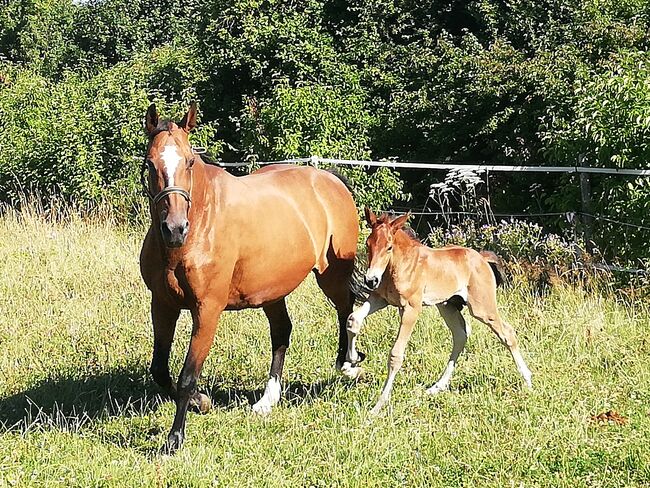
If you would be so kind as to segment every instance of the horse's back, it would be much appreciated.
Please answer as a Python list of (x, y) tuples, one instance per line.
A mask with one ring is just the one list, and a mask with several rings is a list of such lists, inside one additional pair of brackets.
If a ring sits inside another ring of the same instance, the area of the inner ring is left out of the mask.
[[(272, 165), (261, 169), (244, 178), (252, 187), (264, 192), (269, 191), (276, 196), (277, 204), (292, 202), (292, 210), (296, 212), (299, 220), (307, 229), (321, 251), (321, 258), (324, 259), (330, 244), (336, 256), (341, 258), (354, 259), (358, 236), (358, 220), (355, 203), (348, 189), (340, 179), (329, 172), (311, 167), (287, 165)], [(286, 224), (288, 215), (279, 216)]]

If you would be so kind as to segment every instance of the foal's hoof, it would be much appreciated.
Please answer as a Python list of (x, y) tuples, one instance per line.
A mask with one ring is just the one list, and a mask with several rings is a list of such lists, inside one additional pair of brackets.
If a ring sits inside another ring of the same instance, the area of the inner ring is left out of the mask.
[(427, 389), (426, 392), (428, 395), (433, 396), (443, 392), (448, 388), (437, 386), (439, 385), (435, 384), (434, 385)]
[(178, 432), (171, 432), (168, 437), (166, 444), (163, 446), (162, 453), (168, 455), (172, 455), (182, 446), (184, 439), (183, 433)]
[(202, 393), (196, 392), (190, 399), (189, 406), (195, 410), (199, 412), (197, 413), (205, 414), (209, 412), (212, 406), (210, 398), (206, 395)]
[(350, 380), (356, 380), (360, 379), (363, 375), (363, 369), (358, 366), (354, 366), (349, 362), (345, 362), (340, 369), (341, 374), (345, 377)]

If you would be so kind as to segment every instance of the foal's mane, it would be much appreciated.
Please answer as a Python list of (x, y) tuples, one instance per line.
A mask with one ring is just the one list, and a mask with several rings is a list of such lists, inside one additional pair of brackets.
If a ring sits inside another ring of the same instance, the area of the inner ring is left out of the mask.
[[(405, 225), (400, 230), (411, 240), (417, 243), (421, 244), (421, 240), (417, 234), (414, 229), (409, 226)], [(393, 221), (400, 216), (394, 216), (388, 213), (384, 212), (377, 219), (377, 223), (384, 223), (389, 224)]]

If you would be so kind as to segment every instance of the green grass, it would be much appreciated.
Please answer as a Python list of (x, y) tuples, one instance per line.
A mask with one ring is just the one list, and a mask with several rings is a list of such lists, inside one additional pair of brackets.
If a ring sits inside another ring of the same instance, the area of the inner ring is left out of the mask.
[[(526, 392), (507, 352), (486, 327), (472, 320), (473, 332), (449, 391), (432, 399), (424, 393), (442, 371), (450, 349), (451, 337), (435, 310), (428, 309), (418, 322), (387, 410), (374, 420), (367, 415), (378, 395), (385, 376), (386, 357), (397, 329), (396, 310), (385, 310), (368, 319), (359, 344), (368, 355), (365, 380), (353, 385), (338, 377), (333, 368), (336, 343), (335, 315), (311, 278), (288, 298), (295, 329), (285, 366), (283, 400), (267, 419), (252, 415), (250, 401), (261, 396), (270, 362), (270, 343), (264, 315), (259, 311), (229, 312), (223, 316), (214, 347), (204, 367), (201, 386), (212, 393), (214, 408), (208, 415), (189, 414), (186, 445), (175, 457), (158, 455), (172, 422), (173, 404), (161, 397), (147, 372), (152, 341), (147, 292), (138, 274), (138, 253), (143, 230), (120, 228), (101, 218), (83, 220), (71, 213), (61, 220), (39, 218), (33, 210), (18, 214), (8, 211), (0, 220), (0, 422), (0, 486), (359, 486), (638, 486), (650, 484), (650, 352), (648, 303), (629, 306), (569, 288), (558, 288), (539, 298), (520, 285), (498, 293), (504, 315), (517, 329), (525, 357), (533, 373), (534, 391)], [(190, 323), (185, 313), (179, 327), (171, 364), (176, 375), (187, 347)], [(589, 416), (612, 409), (628, 418), (627, 425), (594, 425)]]

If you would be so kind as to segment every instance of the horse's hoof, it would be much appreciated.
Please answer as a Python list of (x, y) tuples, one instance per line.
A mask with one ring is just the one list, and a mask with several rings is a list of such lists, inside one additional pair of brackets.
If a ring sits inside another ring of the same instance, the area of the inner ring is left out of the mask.
[(184, 438), (183, 434), (180, 432), (171, 432), (168, 437), (166, 444), (163, 446), (162, 453), (168, 455), (172, 455), (182, 446)]
[(375, 417), (379, 415), (379, 414), (382, 409), (383, 405), (382, 405), (378, 403), (371, 409), (369, 413), (371, 417)]
[(264, 398), (253, 405), (252, 409), (255, 414), (262, 416), (266, 416), (270, 414), (272, 410), (272, 405)]
[(447, 387), (439, 386), (438, 384), (434, 384), (434, 385), (427, 389), (426, 393), (431, 396), (436, 395), (445, 391), (449, 388)]
[(345, 362), (340, 370), (341, 374), (346, 378), (353, 381), (360, 379), (363, 375), (364, 372), (362, 368), (358, 366), (354, 366), (349, 362)]
[(191, 398), (189, 403), (193, 410), (194, 408), (198, 413), (205, 414), (209, 412), (212, 406), (210, 398), (206, 395), (197, 391)]

